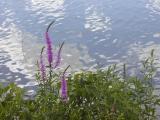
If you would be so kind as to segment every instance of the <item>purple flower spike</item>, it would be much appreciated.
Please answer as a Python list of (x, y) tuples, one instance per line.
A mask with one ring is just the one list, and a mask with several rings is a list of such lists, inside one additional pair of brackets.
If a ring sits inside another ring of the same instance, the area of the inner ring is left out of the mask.
[(68, 93), (67, 86), (67, 82), (65, 78), (65, 76), (67, 69), (71, 66), (68, 66), (65, 70), (61, 79), (61, 98), (63, 102), (67, 102), (68, 98), (68, 96), (67, 91)]
[(46, 72), (43, 58), (43, 53), (44, 47), (43, 47), (41, 52), (40, 59), (40, 66), (41, 78), (44, 82), (46, 78)]
[(62, 101), (66, 102), (68, 98), (67, 91), (67, 81), (65, 79), (65, 75), (62, 76), (61, 85), (61, 95)]
[(55, 21), (52, 21), (47, 28), (45, 35), (46, 39), (47, 48), (47, 52), (49, 65), (51, 68), (51, 66), (53, 59), (52, 47), (52, 43), (48, 33), (49, 29), (51, 26)]
[(51, 65), (53, 60), (52, 46), (52, 43), (49, 36), (48, 32), (46, 32), (46, 37), (47, 51), (48, 59), (49, 65)]
[(60, 65), (61, 59), (61, 54), (62, 48), (64, 44), (64, 41), (60, 46), (57, 56), (54, 68), (56, 68)]

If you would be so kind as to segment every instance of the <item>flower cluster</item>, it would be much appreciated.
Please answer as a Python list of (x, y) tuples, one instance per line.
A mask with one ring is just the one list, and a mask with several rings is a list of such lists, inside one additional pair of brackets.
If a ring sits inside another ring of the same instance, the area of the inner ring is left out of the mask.
[(46, 34), (46, 41), (47, 49), (48, 61), (50, 68), (52, 65), (53, 58), (52, 47), (52, 43), (48, 33), (48, 32), (47, 30), (45, 36)]
[[(48, 78), (47, 77), (46, 68), (47, 66), (51, 69), (49, 70), (50, 76), (48, 81), (51, 81), (52, 76), (51, 78), (51, 76), (52, 70), (57, 68), (60, 65), (61, 61), (61, 53), (64, 43), (64, 41), (60, 46), (58, 52), (54, 54), (52, 50), (52, 42), (49, 35), (49, 30), (51, 26), (54, 22), (55, 21), (52, 21), (47, 28), (45, 34), (46, 45), (47, 51), (47, 55), (48, 65), (46, 65), (44, 64), (43, 53), (45, 47), (43, 47), (41, 52), (40, 59), (40, 73), (41, 79), (43, 82), (47, 81)], [(65, 77), (66, 73), (66, 70), (70, 67), (68, 66), (64, 72), (61, 78), (61, 93), (60, 95), (63, 102), (66, 102), (68, 98), (67, 93), (67, 82), (65, 78), (66, 76)]]

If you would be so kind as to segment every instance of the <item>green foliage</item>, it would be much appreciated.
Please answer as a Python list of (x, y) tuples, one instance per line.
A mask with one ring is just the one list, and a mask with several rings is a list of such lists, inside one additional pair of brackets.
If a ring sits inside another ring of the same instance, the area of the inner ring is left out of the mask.
[(1, 85), (0, 90), (0, 119), (4, 120), (17, 119), (15, 118), (23, 116), (23, 112), (25, 108), (23, 105), (24, 105), (23, 102), (24, 102), (22, 98), (23, 98), (23, 92), (20, 88), (16, 87), (16, 85), (12, 83), (10, 84), (6, 87), (2, 87)]
[[(124, 75), (120, 75), (116, 70), (116, 66), (112, 66), (105, 70), (97, 70), (96, 72), (88, 71), (76, 73), (68, 77), (67, 84), (68, 82), (68, 101), (62, 101), (59, 94), (60, 84), (59, 74), (53, 73), (48, 75), (47, 81), (41, 81), (38, 72), (37, 74), (37, 78), (39, 81), (39, 88), (36, 95), (34, 99), (23, 100), (23, 96), (24, 98), (23, 90), (19, 88), (14, 84), (10, 84), (6, 87), (0, 86), (0, 119), (3, 120), (156, 120), (156, 106), (160, 104), (160, 100), (159, 96), (154, 95), (154, 87), (152, 84), (152, 78), (155, 73), (155, 69), (153, 66), (154, 63), (152, 54), (151, 57), (143, 62), (143, 66), (140, 77), (134, 76), (127, 76), (125, 71), (123, 71)], [(124, 70), (126, 69), (124, 64)]]

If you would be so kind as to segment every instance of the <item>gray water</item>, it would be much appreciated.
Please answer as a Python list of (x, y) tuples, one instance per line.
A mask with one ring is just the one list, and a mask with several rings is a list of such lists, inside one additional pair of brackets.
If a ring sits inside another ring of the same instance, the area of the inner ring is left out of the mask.
[[(128, 63), (128, 68), (133, 68), (130, 74), (135, 74), (136, 69), (140, 66), (140, 61), (147, 57), (152, 49), (154, 48), (156, 57), (159, 61), (156, 61), (159, 72), (160, 62), (160, 1), (160, 0), (0, 0), (0, 79), (2, 83), (15, 82), (22, 87), (33, 88), (37, 82), (34, 81), (35, 63), (39, 56), (41, 47), (44, 45), (44, 32), (47, 26), (52, 20), (56, 20), (54, 25), (50, 30), (50, 32), (55, 50), (59, 44), (65, 41), (65, 45), (63, 51), (63, 59), (62, 68), (70, 64), (73, 71), (84, 70), (89, 69), (87, 70), (93, 69), (99, 66), (105, 67), (111, 64), (117, 64), (120, 66), (124, 63)], [(157, 86), (159, 82), (157, 78)]]

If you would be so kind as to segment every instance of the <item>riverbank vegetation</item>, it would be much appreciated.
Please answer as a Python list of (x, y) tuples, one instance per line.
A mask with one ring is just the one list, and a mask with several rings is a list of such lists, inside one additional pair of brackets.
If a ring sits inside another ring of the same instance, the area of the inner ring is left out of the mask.
[[(40, 59), (37, 63), (38, 69), (36, 77), (38, 84), (36, 94), (32, 99), (24, 99), (25, 95), (25, 90), (18, 87), (13, 83), (12, 83), (5, 87), (0, 85), (0, 119), (3, 120), (153, 120), (157, 119), (156, 108), (160, 103), (160, 97), (155, 94), (154, 91), (153, 79), (156, 71), (154, 65), (154, 60), (153, 51), (151, 52), (151, 56), (142, 63), (142, 68), (138, 76), (130, 76), (126, 74), (125, 64), (123, 70), (117, 71), (116, 65), (112, 65), (105, 70), (101, 69), (97, 69), (96, 71), (84, 71), (76, 73), (71, 74), (67, 74), (67, 70), (70, 68), (70, 64), (65, 70), (61, 72), (56, 72), (57, 67), (61, 64), (61, 51), (64, 43), (61, 44), (59, 49), (57, 53), (52, 51), (52, 44), (49, 36), (48, 31), (53, 22), (47, 27), (46, 33), (46, 47), (43, 47), (40, 55)], [(47, 54), (47, 63), (44, 59), (44, 50)]]

